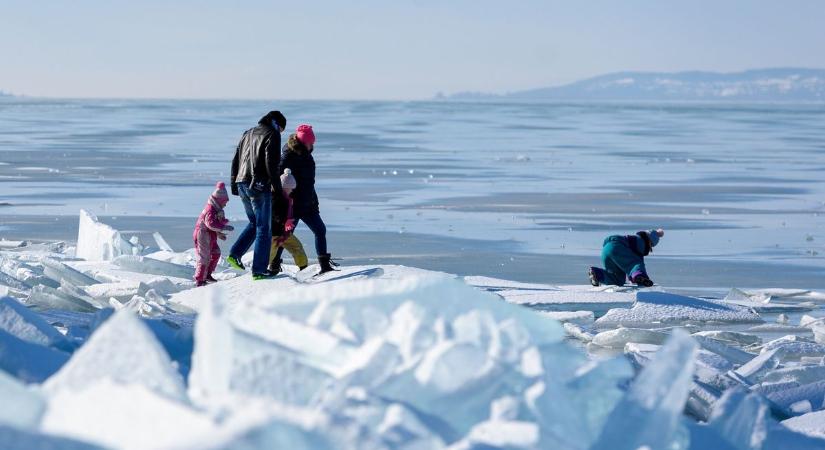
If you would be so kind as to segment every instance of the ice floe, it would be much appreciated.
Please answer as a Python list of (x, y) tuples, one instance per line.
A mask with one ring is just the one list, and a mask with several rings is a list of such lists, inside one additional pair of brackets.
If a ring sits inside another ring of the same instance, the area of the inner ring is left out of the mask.
[(732, 305), (720, 302), (660, 292), (637, 292), (636, 300), (630, 309), (612, 309), (595, 321), (594, 326), (598, 328), (610, 328), (619, 326), (643, 328), (649, 328), (666, 325), (715, 322), (720, 323), (759, 323), (763, 321), (758, 314), (748, 308), (736, 305)]

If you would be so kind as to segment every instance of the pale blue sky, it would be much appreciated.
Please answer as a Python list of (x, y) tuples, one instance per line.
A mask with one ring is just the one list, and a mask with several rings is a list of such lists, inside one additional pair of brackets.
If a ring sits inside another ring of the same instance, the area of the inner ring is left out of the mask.
[(825, 68), (825, 2), (818, 0), (801, 1), (719, 0), (662, 1), (620, 0), (578, 1), (399, 0), (270, 2), (258, 1), (50, 1), (0, 1), (0, 89), (33, 96), (94, 97), (405, 99), (429, 98), (439, 91), (450, 93), (467, 90), (501, 92), (560, 84), (609, 72), (625, 70), (673, 71), (694, 69), (723, 71), (782, 66)]

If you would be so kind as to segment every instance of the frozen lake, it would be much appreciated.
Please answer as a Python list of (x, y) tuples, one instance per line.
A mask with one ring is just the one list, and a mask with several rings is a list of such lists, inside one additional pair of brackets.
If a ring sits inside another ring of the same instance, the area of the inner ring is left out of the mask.
[[(160, 231), (178, 249), (191, 247), (191, 228), (216, 180), (228, 180), (230, 161), (239, 136), (269, 109), (280, 109), (287, 115), (290, 130), (300, 122), (312, 123), (317, 133), (318, 192), (333, 254), (346, 258), (346, 264), (397, 263), (462, 274), (556, 283), (584, 283), (586, 265), (597, 263), (603, 237), (661, 226), (668, 232), (648, 262), (652, 278), (665, 286), (698, 288), (771, 287), (825, 288), (825, 235), (822, 216), (825, 212), (825, 105), (573, 104), (422, 102), (342, 102), (63, 100), (3, 99), (0, 106), (0, 237), (11, 239), (75, 239), (77, 211), (84, 207), (127, 232)], [(233, 198), (227, 210), (236, 225), (243, 217), (241, 203)], [(302, 225), (298, 232), (311, 250), (310, 238)]]

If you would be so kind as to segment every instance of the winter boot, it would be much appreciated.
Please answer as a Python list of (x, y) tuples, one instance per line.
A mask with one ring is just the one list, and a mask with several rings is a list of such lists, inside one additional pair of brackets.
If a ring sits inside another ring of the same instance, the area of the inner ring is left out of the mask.
[(226, 262), (233, 268), (239, 270), (245, 270), (245, 266), (243, 264), (239, 259), (232, 255), (230, 255), (226, 258)]
[(588, 275), (592, 286), (599, 286), (601, 282), (600, 273), (598, 273), (602, 270), (596, 267), (590, 267), (588, 271)]
[(208, 284), (217, 282), (219, 280), (217, 280), (211, 275), (210, 275), (205, 278), (205, 282)]
[(198, 280), (200, 281), (196, 281), (196, 287), (200, 287), (205, 286), (207, 285), (206, 281), (202, 281)]
[(280, 258), (274, 258), (270, 263), (267, 270), (272, 274), (276, 274), (281, 273), (282, 269), (281, 265), (282, 261)]
[(319, 273), (320, 274), (336, 270), (332, 267), (338, 265), (331, 260), (331, 255), (329, 253), (318, 255), (318, 259), (321, 269)]
[(632, 281), (636, 284), (640, 286), (647, 287), (652, 287), (654, 284), (652, 280), (645, 274), (641, 273), (632, 278)]

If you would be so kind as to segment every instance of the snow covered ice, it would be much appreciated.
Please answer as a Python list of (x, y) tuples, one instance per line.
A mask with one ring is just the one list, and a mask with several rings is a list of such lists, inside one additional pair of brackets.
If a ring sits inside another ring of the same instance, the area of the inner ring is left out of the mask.
[[(758, 309), (730, 301), (689, 297), (656, 290), (519, 283), (485, 277), (463, 277), (401, 266), (353, 266), (311, 279), (289, 266), (276, 279), (252, 282), (251, 277), (220, 266), (217, 283), (193, 289), (191, 251), (175, 252), (159, 237), (160, 251), (127, 244), (118, 231), (82, 213), (83, 235), (106, 239), (106, 246), (31, 247), (27, 244), (0, 249), (8, 294), (0, 303), (0, 443), (23, 442), (32, 448), (217, 449), (549, 448), (582, 449), (825, 448), (825, 374), (822, 345), (813, 339), (820, 318), (811, 315), (799, 320), (804, 333), (787, 335), (747, 330), (766, 321)], [(802, 303), (812, 301), (816, 293), (774, 290), (764, 296)]]

